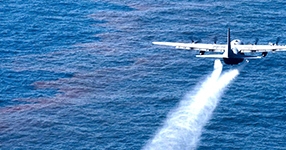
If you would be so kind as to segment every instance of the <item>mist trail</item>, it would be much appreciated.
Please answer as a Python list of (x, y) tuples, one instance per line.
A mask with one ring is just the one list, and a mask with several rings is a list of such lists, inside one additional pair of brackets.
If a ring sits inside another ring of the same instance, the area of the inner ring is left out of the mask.
[[(225, 88), (239, 73), (239, 69), (234, 69), (227, 72), (221, 75), (222, 69), (222, 65), (220, 60), (216, 60), (214, 66), (214, 70), (210, 76), (203, 82), (201, 86), (194, 91), (189, 92), (180, 103), (177, 108), (170, 112), (163, 126), (156, 134), (153, 139), (149, 141), (143, 149), (150, 150), (148, 149), (155, 150), (179, 150), (177, 149), (184, 150), (196, 149), (198, 143), (204, 126), (210, 118), (212, 113), (216, 106)], [(246, 65), (242, 65), (241, 69)]]

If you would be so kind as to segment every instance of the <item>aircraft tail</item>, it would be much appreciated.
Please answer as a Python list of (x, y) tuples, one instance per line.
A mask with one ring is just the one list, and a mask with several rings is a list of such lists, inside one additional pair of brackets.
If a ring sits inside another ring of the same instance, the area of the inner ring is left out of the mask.
[(224, 58), (229, 58), (230, 55), (232, 51), (231, 49), (231, 45), (230, 32), (230, 28), (228, 28), (227, 35), (227, 47), (223, 55), (224, 55)]
[(205, 58), (230, 58), (245, 59), (259, 59), (262, 57), (260, 56), (251, 56), (241, 55), (237, 55), (233, 54), (233, 52), (231, 48), (230, 30), (230, 28), (228, 28), (227, 35), (227, 46), (224, 53), (220, 55), (216, 54), (210, 55), (196, 55), (196, 57)]

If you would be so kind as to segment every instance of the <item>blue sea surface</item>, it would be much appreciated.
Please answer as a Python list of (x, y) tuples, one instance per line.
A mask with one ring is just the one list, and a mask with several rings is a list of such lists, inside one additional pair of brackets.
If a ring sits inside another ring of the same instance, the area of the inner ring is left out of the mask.
[[(187, 93), (192, 90), (212, 72), (214, 60), (195, 58), (197, 52), (180, 50), (170, 47), (164, 47), (152, 45), (152, 41), (187, 42), (200, 39), (205, 43), (213, 43), (213, 38), (218, 36), (218, 43), (226, 43), (227, 28), (231, 28), (231, 39), (241, 39), (244, 43), (255, 43), (255, 38), (259, 38), (258, 44), (268, 44), (268, 42), (275, 42), (277, 37), (281, 37), (280, 44), (286, 44), (286, 2), (281, 0), (272, 1), (262, 0), (255, 1), (245, 0), (237, 1), (195, 0), (141, 1), (127, 0), (123, 1), (115, 0), (85, 0), (81, 1), (73, 0), (50, 1), (28, 0), (9, 0), (0, 2), (0, 56), (1, 60), (0, 69), (0, 149), (128, 149), (142, 149), (164, 123), (169, 112), (173, 110)], [(197, 149), (286, 149), (286, 93), (285, 89), (286, 73), (286, 52), (277, 53), (268, 53), (266, 58), (258, 60), (251, 60), (234, 81), (227, 87), (209, 121), (203, 130)], [(224, 65), (225, 71), (236, 67)]]

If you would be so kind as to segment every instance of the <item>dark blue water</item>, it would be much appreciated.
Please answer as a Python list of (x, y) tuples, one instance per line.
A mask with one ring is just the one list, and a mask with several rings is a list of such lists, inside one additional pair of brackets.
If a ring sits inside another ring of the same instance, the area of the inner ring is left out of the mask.
[[(266, 44), (275, 41), (277, 37), (281, 37), (281, 44), (286, 44), (286, 13), (284, 1), (252, 1), (244, 0), (235, 2), (223, 1), (186, 1), (153, 1), (149, 0), (142, 2), (128, 0), (123, 2), (115, 0), (95, 1), (83, 0), (85, 1), (67, 0), (46, 2), (37, 0), (19, 1), (9, 0), (0, 2), (0, 56), (1, 60), (0, 71), (0, 149), (142, 149), (162, 126), (169, 112), (174, 109), (187, 93), (192, 90), (213, 71), (213, 59), (200, 59), (195, 57), (196, 52), (176, 50), (170, 47), (160, 47), (151, 44), (155, 41), (190, 42), (191, 38), (200, 39), (207, 43), (212, 43), (215, 36), (219, 38), (218, 43), (226, 43), (226, 28), (231, 27), (232, 39), (239, 38), (245, 43), (252, 43), (259, 37), (259, 44)], [(286, 96), (285, 87), (286, 53), (280, 53), (270, 53), (264, 59), (252, 61), (242, 70), (238, 76), (226, 89), (213, 113), (211, 118), (204, 128), (197, 149), (285, 149), (286, 145)], [(224, 66), (225, 71), (234, 68), (231, 66)]]

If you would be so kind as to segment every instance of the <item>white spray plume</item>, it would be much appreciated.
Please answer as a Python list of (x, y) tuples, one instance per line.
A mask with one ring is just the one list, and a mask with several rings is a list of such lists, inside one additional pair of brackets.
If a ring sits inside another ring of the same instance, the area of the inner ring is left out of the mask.
[(169, 113), (168, 117), (163, 126), (157, 133), (152, 140), (151, 139), (143, 149), (146, 150), (185, 150), (196, 149), (204, 126), (210, 118), (214, 109), (215, 109), (220, 98), (225, 88), (239, 73), (239, 69), (234, 69), (227, 72), (220, 76), (223, 68), (222, 64), (220, 60), (215, 60), (214, 66), (214, 70), (210, 76), (205, 80), (197, 91), (190, 91), (180, 103), (178, 107)]

